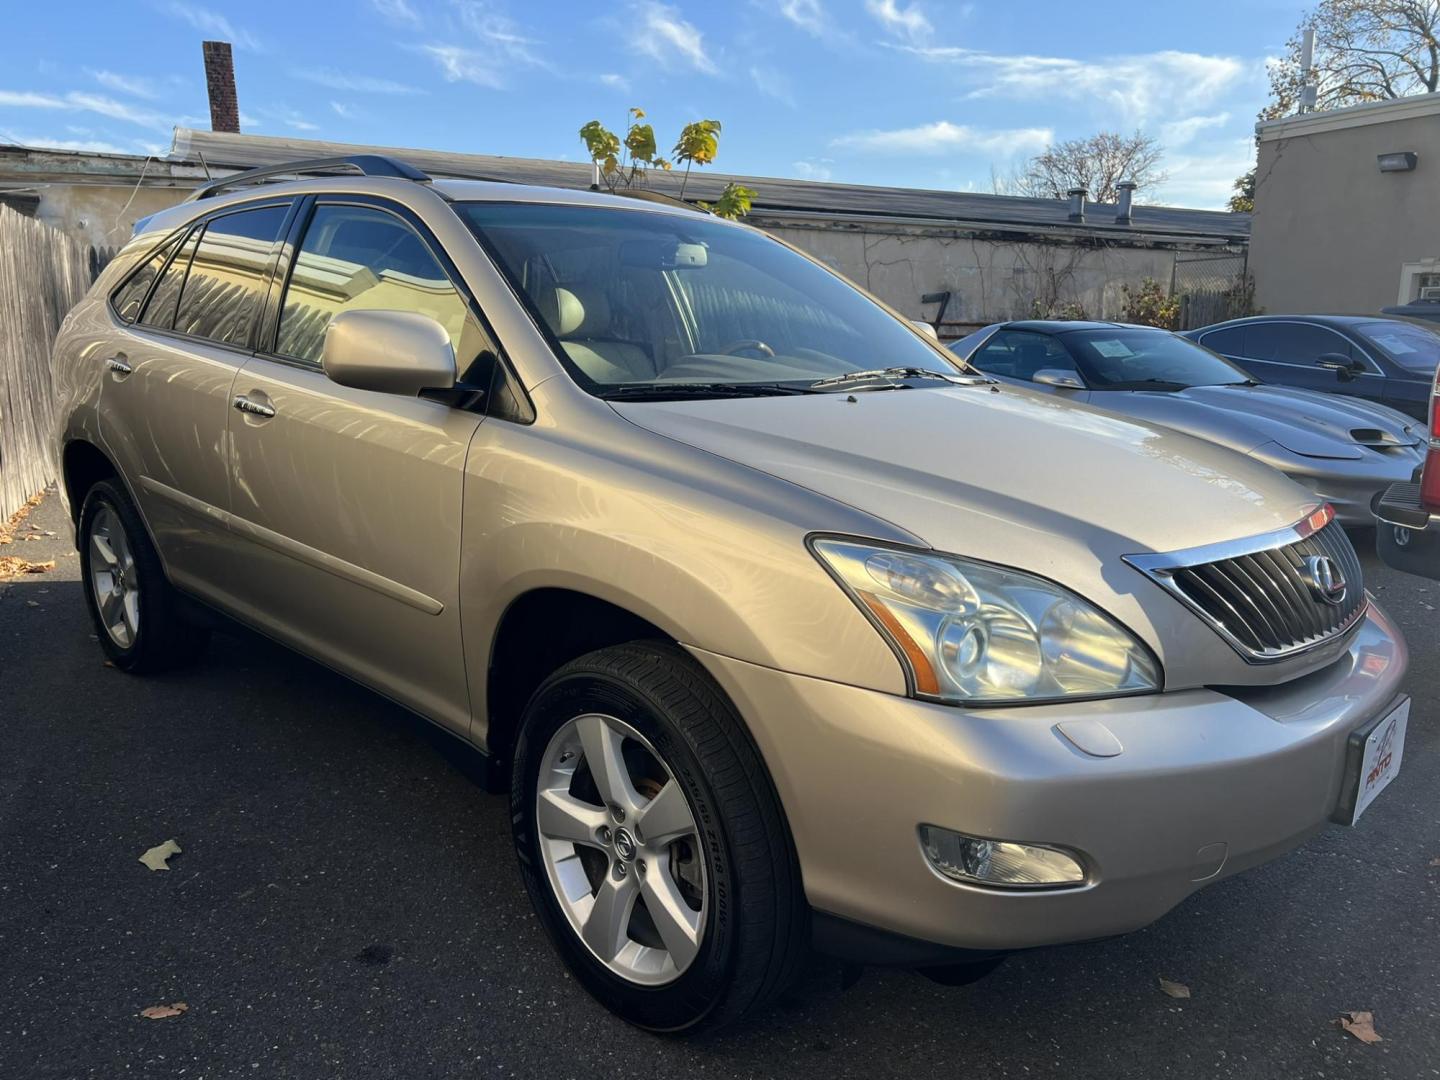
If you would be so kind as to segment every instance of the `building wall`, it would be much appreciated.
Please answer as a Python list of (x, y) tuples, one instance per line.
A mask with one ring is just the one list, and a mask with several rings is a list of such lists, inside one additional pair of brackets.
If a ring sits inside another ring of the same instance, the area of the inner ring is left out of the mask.
[(190, 193), (186, 189), (175, 187), (137, 187), (133, 185), (67, 184), (47, 184), (39, 187), (40, 201), (35, 214), (37, 219), (58, 229), (83, 244), (106, 249), (118, 248), (129, 240), (136, 220), (177, 204)]
[[(1425, 268), (1440, 275), (1440, 93), (1292, 118), (1261, 125), (1250, 265), (1255, 282), (1257, 304), (1268, 312), (1377, 312), (1381, 307), (1412, 299)], [(1417, 168), (1412, 172), (1380, 173), (1377, 155), (1410, 150), (1418, 155)]]
[(972, 238), (937, 230), (869, 227), (864, 231), (830, 225), (766, 224), (772, 233), (821, 260), (913, 319), (933, 319), (937, 307), (920, 303), (922, 295), (949, 290), (952, 294), (945, 321), (980, 325), (1005, 319), (1032, 317), (1037, 302), (1043, 307), (1077, 301), (1089, 317), (1117, 317), (1123, 308), (1122, 285), (1137, 286), (1148, 277), (1169, 289), (1176, 256), (1175, 249), (1086, 245)]

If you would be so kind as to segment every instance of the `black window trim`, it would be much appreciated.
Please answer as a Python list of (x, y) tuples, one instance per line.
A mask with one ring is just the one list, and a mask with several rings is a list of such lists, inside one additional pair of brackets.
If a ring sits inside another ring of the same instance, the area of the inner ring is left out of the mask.
[(498, 397), (495, 386), (488, 388), (480, 405), (485, 415), (525, 424), (534, 423), (536, 414), (527, 389), (519, 378), (498, 336), (453, 261), (425, 222), (409, 207), (384, 196), (336, 192), (310, 192), (297, 198), (297, 210), (284, 230), (273, 256), (269, 286), (258, 325), (259, 334), (253, 354), (256, 358), (309, 372), (323, 372), (322, 365), (279, 353), (276, 348), (284, 298), (291, 279), (301, 244), (316, 210), (321, 205), (345, 205), (380, 210), (398, 218), (413, 230), (440, 267), (470, 313), (475, 318), (495, 352), (499, 368), (522, 405), (524, 417), (516, 417), (492, 412), (491, 407)]
[[(141, 321), (157, 287), (176, 257), (197, 232), (201, 234), (211, 221), (235, 213), (275, 206), (288, 206), (287, 213), (271, 250), (262, 278), (260, 291), (263, 305), (274, 273), (276, 250), (286, 235), (300, 200), (296, 195), (276, 196), (272, 195), (216, 208), (213, 212), (192, 219), (184, 228), (184, 237), (170, 257), (148, 292), (136, 320), (127, 324), (132, 330), (156, 335), (182, 342), (202, 345), (246, 356), (255, 356), (256, 330), (261, 324), (259, 319), (252, 319), (249, 341), (244, 344), (229, 343), (198, 335), (184, 333), (171, 328), (148, 325)], [(182, 281), (181, 293), (177, 300), (183, 299), (184, 285)]]
[[(1374, 377), (1388, 377), (1382, 366), (1377, 363), (1368, 350), (1350, 335), (1335, 327), (1304, 318), (1261, 318), (1239, 324), (1247, 328), (1257, 326), (1305, 326), (1323, 330), (1336, 335), (1346, 342), (1373, 370), (1360, 371), (1355, 374)], [(1241, 361), (1276, 364), (1283, 367), (1307, 370), (1313, 365), (1227, 353), (1222, 355), (1232, 356)], [(1199, 343), (1203, 345), (1206, 334), (1202, 336)], [(1221, 327), (1211, 333), (1227, 327)]]
[[(107, 306), (112, 316), (124, 326), (136, 326), (155, 288), (176, 254), (184, 245), (194, 223), (188, 223), (173, 230), (158, 243), (150, 247), (110, 292), (107, 298)], [(150, 284), (142, 298), (135, 318), (128, 319), (121, 315), (116, 305), (116, 298), (147, 265), (155, 256), (173, 243), (175, 248), (167, 256), (155, 278)]]

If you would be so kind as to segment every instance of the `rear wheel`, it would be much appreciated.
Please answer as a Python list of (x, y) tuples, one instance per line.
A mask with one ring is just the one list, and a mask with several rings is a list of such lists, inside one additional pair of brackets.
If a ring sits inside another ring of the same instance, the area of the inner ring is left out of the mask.
[(790, 982), (807, 947), (806, 911), (788, 831), (763, 765), (734, 711), (696, 662), (672, 645), (637, 643), (601, 650), (568, 664), (543, 684), (528, 705), (515, 759), (511, 820), (526, 886), (552, 942), (581, 983), (604, 1004), (631, 1023), (656, 1031), (684, 1031), (725, 1022), (765, 1003)]
[(78, 534), (83, 586), (100, 645), (114, 666), (133, 673), (154, 672), (192, 662), (204, 651), (210, 631), (185, 623), (177, 613), (176, 595), (166, 579), (158, 555), (128, 494), (117, 482), (106, 480), (96, 484), (88, 490), (81, 511)]

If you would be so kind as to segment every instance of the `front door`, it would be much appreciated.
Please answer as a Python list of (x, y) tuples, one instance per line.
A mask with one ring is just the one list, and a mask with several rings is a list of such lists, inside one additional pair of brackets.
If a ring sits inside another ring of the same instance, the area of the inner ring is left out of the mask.
[(333, 315), (349, 309), (398, 310), (428, 314), (450, 330), (457, 357), (480, 355), (483, 335), (465, 301), (416, 225), (386, 208), (321, 200), (310, 210), (280, 302), (272, 346), (245, 365), (233, 387), (237, 402), (229, 426), (233, 465), (230, 525), (238, 540), (237, 569), (248, 585), (237, 612), (259, 628), (461, 733), (468, 733), (470, 715), (460, 635), (458, 590), (462, 486), (466, 452), (482, 416), (438, 401), (348, 388), (329, 381), (320, 366), (325, 329)]

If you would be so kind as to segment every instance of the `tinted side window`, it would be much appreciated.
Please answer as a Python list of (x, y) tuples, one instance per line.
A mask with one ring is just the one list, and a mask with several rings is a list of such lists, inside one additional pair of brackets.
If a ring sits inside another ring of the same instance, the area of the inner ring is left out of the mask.
[(196, 227), (190, 233), (174, 257), (167, 266), (159, 282), (146, 305), (140, 321), (143, 325), (167, 329), (172, 327), (180, 293), (202, 228)]
[(1000, 331), (969, 361), (972, 365), (988, 373), (1029, 380), (1041, 369), (1060, 369), (1078, 374), (1073, 360), (1063, 345), (1050, 335), (1023, 331)]
[(372, 208), (322, 204), (316, 208), (298, 251), (284, 297), (276, 347), (279, 354), (319, 364), (326, 329), (331, 319), (344, 310), (391, 310), (420, 313), (435, 319), (449, 332), (462, 373), (482, 350), (479, 327), (469, 318), (467, 305), (418, 234), (396, 215)]
[(1199, 339), (1201, 344), (1212, 351), (1231, 356), (1240, 357), (1246, 356), (1246, 327), (1240, 326), (1223, 329), (1205, 334)]
[(257, 314), (269, 258), (289, 207), (272, 206), (224, 215), (210, 220), (205, 226), (186, 278), (174, 325), (176, 331), (228, 344), (247, 345), (250, 339), (251, 326)]
[(1246, 354), (1249, 358), (1299, 366), (1312, 367), (1323, 353), (1339, 353), (1346, 356), (1352, 355), (1348, 341), (1332, 331), (1322, 327), (1304, 324), (1271, 323), (1267, 324), (1252, 324), (1248, 329), (1245, 340)]
[(165, 245), (141, 265), (113, 295), (112, 300), (115, 311), (125, 322), (133, 322), (138, 314), (151, 286), (159, 275), (166, 261), (180, 243), (177, 239)]

